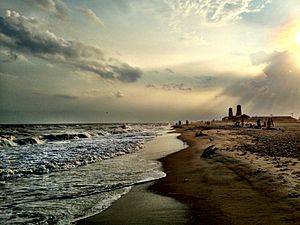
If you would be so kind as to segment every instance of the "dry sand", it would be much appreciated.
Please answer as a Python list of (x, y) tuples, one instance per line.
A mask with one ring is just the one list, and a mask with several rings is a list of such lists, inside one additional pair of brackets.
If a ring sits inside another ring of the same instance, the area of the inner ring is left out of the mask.
[[(294, 145), (289, 144), (291, 134), (296, 130), (286, 131), (251, 131), (242, 129), (238, 130), (217, 125), (208, 127), (195, 124), (176, 129), (183, 134), (179, 137), (188, 143), (189, 148), (161, 159), (168, 177), (157, 182), (150, 190), (172, 197), (187, 204), (190, 210), (189, 224), (281, 224), (300, 224), (300, 216), (299, 185), (298, 169), (299, 163), (297, 144), (300, 144), (300, 136), (293, 135), (297, 140), (293, 139)], [(282, 165), (279, 170), (284, 168), (280, 177), (267, 167), (274, 164), (262, 162), (263, 157), (273, 157), (277, 165)], [(283, 152), (282, 148), (287, 145), (294, 149), (288, 149)], [(289, 156), (288, 162), (279, 155)], [(200, 157), (207, 148), (206, 152), (205, 157)], [(265, 143), (257, 137), (264, 137)], [(258, 143), (268, 145), (262, 148)], [(287, 182), (282, 182), (282, 175)], [(256, 136), (251, 132), (257, 132)], [(268, 136), (267, 132), (273, 132)], [(248, 147), (252, 145), (252, 151)], [(261, 153), (255, 153), (253, 149)]]
[[(181, 133), (180, 139), (187, 143), (189, 147), (160, 159), (167, 176), (159, 180), (149, 187), (152, 192), (173, 198), (183, 203), (188, 207), (188, 211), (183, 214), (186, 220), (182, 220), (182, 224), (213, 225), (240, 224), (280, 225), (289, 224), (300, 224), (299, 170), (300, 130), (298, 125), (294, 127), (290, 126), (284, 127), (284, 131), (276, 131), (241, 129), (234, 129), (217, 124), (206, 127), (200, 124), (194, 124), (187, 126), (178, 127), (177, 131)], [(146, 222), (136, 223), (129, 220), (120, 224), (154, 224), (147, 216)], [(112, 207), (108, 215), (112, 218), (120, 213), (117, 208)], [(131, 204), (126, 195), (122, 204), (123, 208)], [(135, 214), (141, 212), (134, 209), (127, 208), (127, 213)], [(99, 221), (94, 224), (104, 224)]]

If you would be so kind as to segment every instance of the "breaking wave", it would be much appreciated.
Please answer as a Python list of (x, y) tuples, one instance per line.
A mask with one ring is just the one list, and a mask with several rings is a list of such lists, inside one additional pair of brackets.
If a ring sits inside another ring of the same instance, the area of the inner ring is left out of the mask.
[(0, 224), (69, 224), (76, 219), (95, 214), (103, 210), (122, 195), (128, 192), (133, 185), (142, 182), (157, 179), (166, 175), (160, 171), (160, 164), (155, 161), (142, 159), (135, 154), (130, 154), (142, 149), (145, 142), (152, 139), (167, 127), (163, 124), (135, 124), (128, 126), (120, 124), (95, 124), (91, 125), (38, 125), (2, 126), (0, 133), (1, 138), (0, 157), (0, 188), (1, 192), (0, 199)]

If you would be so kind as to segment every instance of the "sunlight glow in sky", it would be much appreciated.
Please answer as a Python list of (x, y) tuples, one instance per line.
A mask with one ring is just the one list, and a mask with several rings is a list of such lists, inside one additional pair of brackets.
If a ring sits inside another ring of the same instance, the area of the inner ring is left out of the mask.
[(96, 1), (80, 0), (5, 0), (0, 2), (0, 123), (46, 122), (151, 122), (185, 120), (219, 119), (226, 114), (228, 107), (241, 104), (245, 113), (252, 115), (289, 115), (300, 116), (300, 91), (298, 87), (300, 83), (300, 3), (296, 0), (151, 0), (146, 1), (134, 0), (100, 0)]
[(300, 31), (298, 32), (297, 32), (295, 36), (295, 40), (298, 46), (299, 44), (300, 46)]

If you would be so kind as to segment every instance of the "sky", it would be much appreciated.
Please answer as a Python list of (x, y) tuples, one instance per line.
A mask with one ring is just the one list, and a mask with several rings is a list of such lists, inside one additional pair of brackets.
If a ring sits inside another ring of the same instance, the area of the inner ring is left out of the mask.
[(180, 120), (197, 120), (220, 119), (227, 115), (227, 109), (241, 103), (243, 112), (249, 115), (292, 115), (298, 119), (300, 112), (300, 5), (298, 0), (122, 0), (1, 0), (0, 4), (0, 123), (122, 122), (170, 122)]

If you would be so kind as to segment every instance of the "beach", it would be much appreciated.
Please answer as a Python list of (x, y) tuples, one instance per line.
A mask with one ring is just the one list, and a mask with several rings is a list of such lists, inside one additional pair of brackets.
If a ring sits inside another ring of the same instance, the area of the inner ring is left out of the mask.
[[(163, 225), (165, 224), (174, 225), (188, 224), (188, 208), (185, 204), (180, 202), (173, 198), (150, 191), (151, 186), (155, 184), (155, 180), (141, 184), (134, 185), (130, 192), (124, 195), (106, 210), (97, 215), (80, 220), (76, 222), (77, 225), (88, 224), (105, 224), (109, 225), (124, 224), (150, 224)], [(161, 158), (184, 149), (187, 145), (178, 139), (178, 133), (168, 133), (157, 137), (153, 140), (146, 143), (145, 145), (145, 149), (137, 153), (138, 157), (148, 160), (154, 160), (156, 161)]]
[[(119, 124), (46, 124), (42, 125), (26, 124), (22, 125), (1, 125), (0, 144), (0, 188), (1, 192), (0, 201), (0, 224), (72, 224), (72, 222), (101, 212), (107, 208), (123, 195), (131, 190), (133, 186), (156, 180), (165, 176), (161, 169), (161, 164), (157, 161), (151, 159), (151, 155), (142, 158), (138, 155), (144, 148), (144, 144), (153, 142), (157, 137), (168, 132), (169, 127), (162, 124), (133, 124), (129, 125)], [(182, 142), (177, 139), (175, 134), (170, 134), (176, 143), (172, 146), (171, 150), (177, 149), (176, 142), (181, 150)]]
[[(188, 145), (185, 149), (163, 157), (159, 160), (162, 164), (166, 176), (153, 183), (142, 188), (133, 188), (131, 195), (137, 195), (146, 189), (150, 192), (173, 198), (187, 207), (185, 208), (174, 202), (173, 206), (184, 211), (181, 216), (182, 222), (177, 218), (178, 224), (280, 224), (299, 224), (300, 218), (299, 179), (299, 124), (282, 124), (278, 130), (234, 129), (230, 126), (219, 124), (214, 124), (209, 126), (199, 123), (176, 127), (176, 132), (182, 134), (178, 137)], [(79, 222), (78, 224), (104, 224), (100, 221), (106, 216), (107, 221), (125, 213), (119, 210), (123, 207), (127, 214), (143, 216), (139, 213), (144, 210), (151, 201), (144, 197), (143, 202), (138, 211), (133, 207), (126, 207), (133, 199), (125, 195), (111, 207), (91, 220), (87, 219)], [(146, 220), (141, 220), (137, 223), (130, 221), (116, 221), (108, 224), (157, 224), (152, 216)], [(170, 219), (173, 211), (163, 210), (163, 204), (159, 210), (165, 212), (165, 216)], [(113, 207), (119, 203), (122, 207)], [(168, 224), (173, 224), (171, 219)], [(154, 207), (150, 211), (155, 212)], [(138, 202), (139, 198), (134, 200)]]
[(89, 0), (0, 0), (0, 212), (0, 225), (173, 225), (300, 225), (300, 0)]

